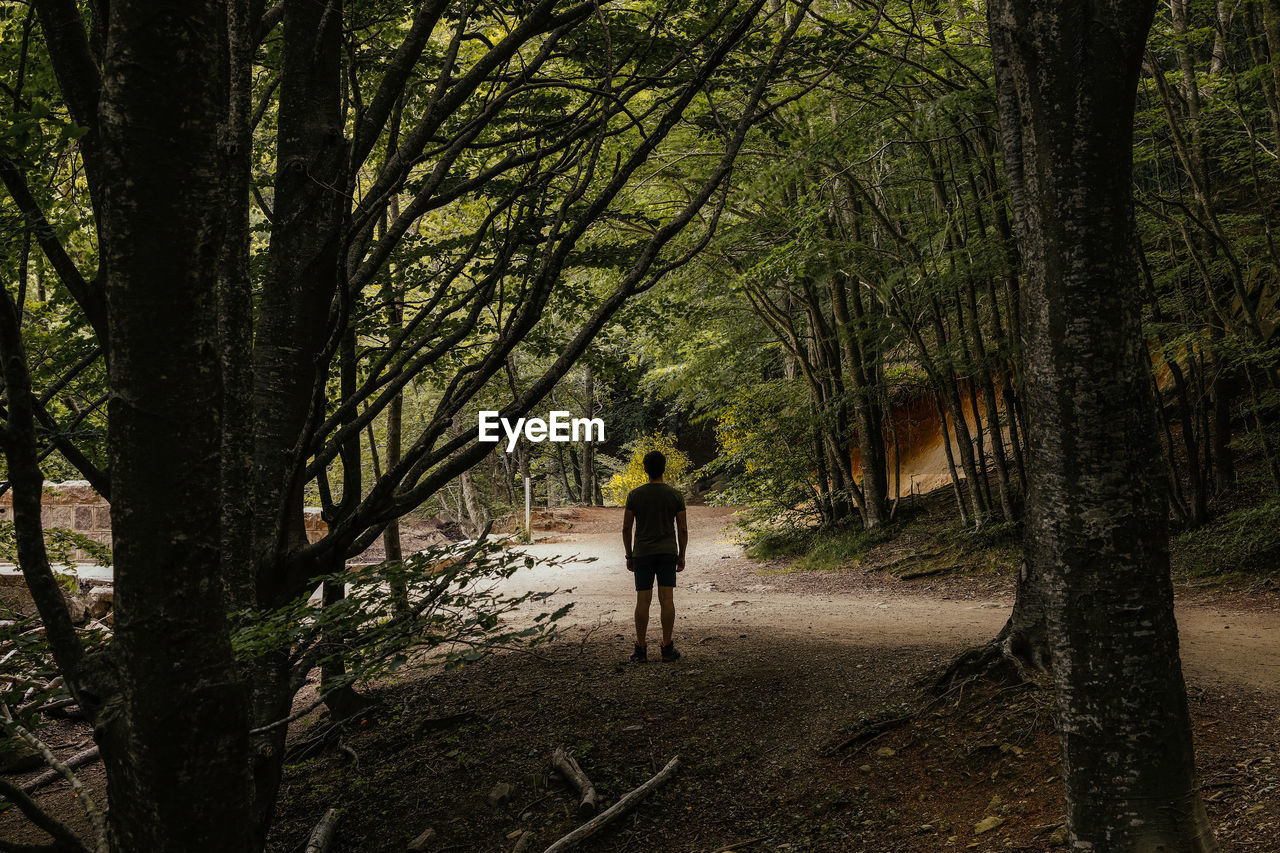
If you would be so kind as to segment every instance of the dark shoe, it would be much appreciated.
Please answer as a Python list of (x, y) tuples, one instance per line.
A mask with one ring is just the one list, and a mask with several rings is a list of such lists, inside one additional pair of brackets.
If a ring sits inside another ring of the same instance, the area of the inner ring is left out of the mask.
[(647, 653), (647, 647), (636, 644), (633, 652), (630, 657), (630, 661), (634, 663), (644, 663), (648, 662)]
[(675, 648), (673, 643), (669, 643), (661, 646), (661, 659), (665, 662), (671, 662), (679, 659), (682, 655)]

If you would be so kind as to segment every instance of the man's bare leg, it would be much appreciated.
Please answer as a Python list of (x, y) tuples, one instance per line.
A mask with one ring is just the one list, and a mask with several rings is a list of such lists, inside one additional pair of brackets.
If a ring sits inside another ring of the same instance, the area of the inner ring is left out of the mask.
[(646, 637), (649, 613), (652, 597), (652, 590), (639, 590), (637, 594), (637, 599), (635, 611), (636, 644), (643, 647), (646, 645)]
[(660, 604), (660, 616), (663, 636), (662, 645), (669, 645), (672, 641), (675, 613), (673, 594), (675, 588), (658, 585), (658, 596)]

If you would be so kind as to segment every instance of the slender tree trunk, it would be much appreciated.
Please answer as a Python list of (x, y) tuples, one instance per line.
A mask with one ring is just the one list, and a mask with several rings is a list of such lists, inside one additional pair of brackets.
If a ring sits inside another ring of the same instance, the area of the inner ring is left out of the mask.
[[(962, 468), (968, 481), (967, 488), (971, 514), (969, 522), (979, 528), (985, 523), (988, 508), (984, 501), (979, 477), (985, 477), (985, 473), (978, 470), (973, 441), (964, 414), (964, 409), (954, 368), (947, 359), (941, 363), (941, 374), (939, 378), (940, 403), (948, 410), (956, 439), (956, 448)], [(947, 337), (943, 322), (942, 311), (935, 298), (931, 303), (931, 318), (940, 349), (945, 348)]]
[[(387, 409), (385, 449), (387, 470), (391, 470), (400, 464), (402, 451), (403, 405), (403, 392), (397, 392), (389, 403)], [(397, 267), (388, 263), (386, 283), (382, 291), (386, 305), (388, 336), (393, 337), (399, 334), (403, 325), (402, 288), (397, 281)], [(384, 556), (387, 561), (400, 562), (403, 558), (400, 523), (398, 517), (388, 523), (383, 533)], [(394, 612), (400, 615), (407, 613), (410, 605), (406, 583), (402, 580), (397, 580), (392, 583), (393, 605)], [(390, 145), (394, 146), (398, 138), (401, 111), (398, 105), (393, 116), (388, 136)], [(398, 219), (400, 215), (399, 195), (393, 195), (389, 205), (389, 214), (392, 219)]]
[(1031, 465), (1026, 541), (1028, 567), (1040, 586), (1047, 616), (1072, 849), (1196, 853), (1217, 850), (1200, 797), (1174, 617), (1167, 548), (1166, 501), (1141, 327), (1139, 287), (1132, 254), (1131, 149), (1137, 76), (1155, 4), (1130, 0), (1104, 0), (1095, 4), (1045, 4), (1027, 0), (991, 0), (988, 8), (1006, 167), (1025, 270), (1022, 324)]
[(1214, 344), (1210, 366), (1213, 377), (1211, 384), (1212, 392), (1212, 429), (1213, 471), (1215, 490), (1220, 493), (1230, 491), (1235, 485), (1234, 451), (1230, 445), (1232, 426), (1231, 417), (1232, 402), (1235, 391), (1232, 371), (1219, 355), (1222, 335), (1220, 328), (1210, 323), (1210, 337)]
[[(596, 497), (598, 491), (595, 458), (595, 447), (594, 442), (584, 442), (582, 453), (582, 477), (581, 498), (583, 503), (588, 505), (599, 502)], [(584, 418), (594, 418), (596, 410), (595, 403), (595, 376), (589, 364), (585, 369), (584, 386)]]
[(464, 471), (459, 476), (460, 489), (463, 507), (465, 511), (465, 516), (471, 528), (471, 535), (476, 536), (483, 529), (485, 522), (482, 512), (477, 502), (469, 471)]
[(569, 454), (565, 453), (563, 443), (556, 443), (555, 448), (557, 466), (561, 484), (564, 489), (567, 502), (574, 503), (578, 502), (578, 495), (575, 491), (569, 477), (570, 465), (565, 456), (573, 456), (572, 449)]
[(964, 492), (957, 473), (952, 447), (946, 407), (942, 401), (941, 395), (935, 392), (934, 398), (939, 419), (941, 435), (948, 467), (948, 471), (954, 492), (962, 525), (967, 526), (970, 521), (966, 508)]
[[(313, 575), (318, 566), (295, 565), (289, 554), (306, 544), (303, 511), (304, 482), (294, 453), (320, 394), (328, 366), (316, 355), (325, 352), (330, 308), (339, 288), (339, 235), (347, 203), (343, 187), (347, 150), (341, 114), (341, 0), (284, 0), (282, 62), (277, 119), (277, 156), (274, 218), (254, 346), (254, 548), (259, 606), (276, 606), (304, 591), (299, 579)], [(254, 787), (251, 823), (258, 846), (264, 844), (274, 811), (283, 765), (283, 726), (254, 737), (252, 751)], [(253, 664), (253, 726), (264, 727), (287, 715), (293, 692), (286, 663), (266, 658)]]
[[(341, 655), (331, 655), (321, 666), (321, 690), (325, 696), (325, 704), (333, 720), (340, 721), (350, 718), (369, 706), (369, 701), (360, 695), (348, 680), (346, 662)], [(326, 520), (332, 528), (357, 506), (362, 496), (363, 473), (360, 430), (352, 430), (342, 446), (341, 454), (343, 486), (341, 500), (335, 505), (326, 508), (332, 513)], [(354, 394), (357, 381), (357, 351), (355, 330), (349, 325), (343, 334), (340, 346), (340, 386), (342, 398), (348, 398)], [(346, 588), (342, 580), (327, 580), (322, 585), (322, 604), (326, 607), (337, 605), (345, 598)], [(328, 555), (325, 575), (341, 573), (346, 566), (345, 554), (340, 551)], [(334, 630), (325, 634), (324, 642), (335, 650), (345, 645), (349, 637)], [(345, 420), (344, 425), (350, 425), (351, 417)]]
[(103, 160), (110, 175), (102, 205), (102, 253), (108, 269), (109, 384), (109, 435), (116, 618), (111, 653), (120, 671), (120, 701), (97, 723), (108, 785), (112, 847), (119, 851), (249, 851), (248, 698), (232, 655), (222, 568), (222, 504), (220, 488), (204, 488), (221, 482), (223, 394), (218, 356), (218, 284), (227, 230), (228, 197), (219, 137), (227, 118), (226, 91), (216, 70), (223, 65), (218, 33), (226, 27), (224, 4), (200, 0), (156, 9), (155, 4), (117, 0), (113, 5), (101, 114)]
[[(883, 434), (884, 414), (879, 405), (876, 390), (870, 378), (864, 344), (858, 331), (864, 324), (864, 313), (859, 295), (855, 293), (850, 301), (845, 278), (832, 275), (829, 286), (836, 331), (840, 341), (844, 364), (854, 395), (852, 406), (856, 423), (862, 474), (862, 504), (865, 523), (869, 530), (879, 527), (889, 521), (885, 442)], [(849, 307), (852, 300), (855, 320), (851, 321)]]

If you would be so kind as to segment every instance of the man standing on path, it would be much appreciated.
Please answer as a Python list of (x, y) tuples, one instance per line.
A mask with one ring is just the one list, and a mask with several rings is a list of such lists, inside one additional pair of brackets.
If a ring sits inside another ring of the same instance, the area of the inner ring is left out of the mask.
[(681, 656), (674, 646), (672, 638), (675, 614), (673, 595), (677, 573), (684, 570), (688, 533), (685, 501), (679, 491), (663, 482), (666, 460), (662, 452), (652, 451), (643, 457), (643, 466), (650, 479), (648, 483), (633, 490), (627, 495), (623, 520), (623, 539), (627, 568), (634, 573), (637, 600), (635, 612), (636, 639), (631, 661), (641, 663), (648, 661), (646, 637), (653, 586), (657, 579), (662, 629), (661, 657), (662, 661), (674, 661)]

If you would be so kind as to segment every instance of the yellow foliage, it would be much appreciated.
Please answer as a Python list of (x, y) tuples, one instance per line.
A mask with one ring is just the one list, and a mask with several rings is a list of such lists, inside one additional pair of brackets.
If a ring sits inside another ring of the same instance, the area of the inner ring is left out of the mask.
[(602, 490), (607, 505), (624, 505), (627, 495), (633, 489), (650, 481), (643, 467), (643, 456), (656, 449), (666, 457), (665, 482), (682, 491), (685, 486), (684, 479), (689, 470), (690, 464), (689, 457), (676, 447), (676, 436), (656, 432), (631, 443), (631, 453), (626, 467), (612, 476)]

